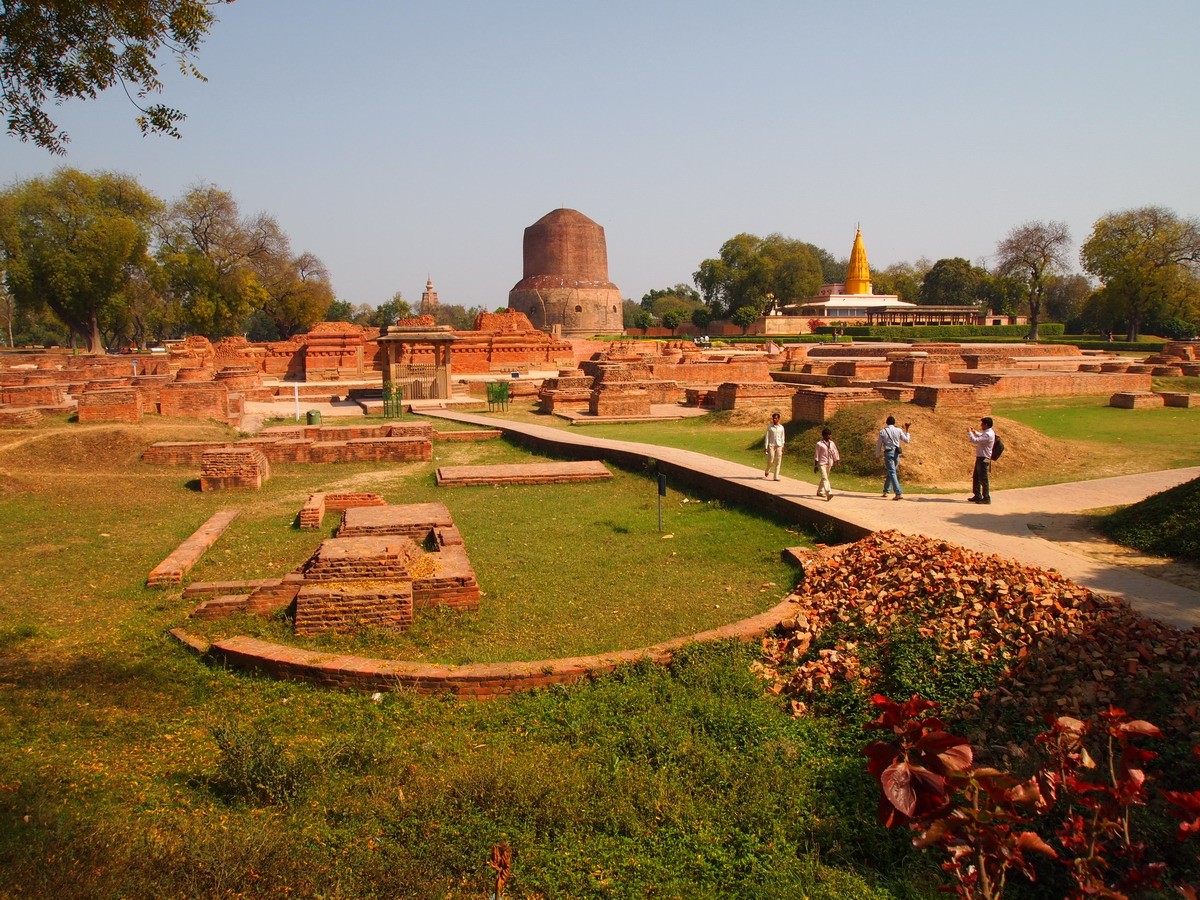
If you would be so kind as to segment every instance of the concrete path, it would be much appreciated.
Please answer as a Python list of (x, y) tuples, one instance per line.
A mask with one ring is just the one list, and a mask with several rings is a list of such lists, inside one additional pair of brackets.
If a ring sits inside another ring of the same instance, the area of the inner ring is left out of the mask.
[(1182, 629), (1200, 625), (1200, 593), (1120, 566), (1107, 564), (1040, 537), (1036, 531), (1053, 529), (1056, 516), (1097, 508), (1129, 504), (1200, 476), (1200, 467), (1188, 468), (997, 492), (990, 506), (971, 505), (963, 496), (905, 494), (903, 501), (883, 500), (879, 495), (837, 491), (830, 502), (816, 498), (814, 484), (786, 477), (778, 482), (764, 480), (760, 469), (686, 450), (592, 437), (586, 429), (563, 429), (508, 421), (459, 411), (424, 409), (423, 415), (498, 428), (535, 445), (582, 458), (606, 458), (626, 462), (641, 459), (655, 460), (678, 480), (791, 517), (794, 521), (830, 524), (849, 537), (887, 529), (945, 539), (961, 546), (1059, 572), (1075, 582), (1105, 594), (1122, 595), (1141, 612)]

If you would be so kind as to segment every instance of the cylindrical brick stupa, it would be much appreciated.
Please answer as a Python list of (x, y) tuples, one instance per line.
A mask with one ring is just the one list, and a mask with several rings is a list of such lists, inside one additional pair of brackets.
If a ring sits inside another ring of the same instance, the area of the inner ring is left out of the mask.
[(523, 277), (509, 293), (509, 309), (524, 313), (535, 327), (550, 332), (559, 326), (562, 334), (578, 336), (622, 332), (622, 300), (619, 288), (609, 280), (604, 228), (576, 210), (560, 208), (544, 216), (524, 231), (523, 252)]

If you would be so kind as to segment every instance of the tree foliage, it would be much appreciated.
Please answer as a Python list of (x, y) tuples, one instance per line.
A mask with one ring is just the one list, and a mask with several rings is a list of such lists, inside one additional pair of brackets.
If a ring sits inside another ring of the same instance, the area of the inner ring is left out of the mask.
[(903, 262), (894, 264), (881, 271), (872, 272), (873, 291), (877, 294), (896, 294), (902, 302), (918, 303), (921, 285), (932, 264), (928, 259), (920, 258), (915, 263)]
[(1081, 259), (1084, 269), (1102, 281), (1098, 302), (1114, 319), (1126, 323), (1128, 341), (1136, 340), (1144, 324), (1153, 319), (1178, 318), (1195, 323), (1200, 314), (1200, 219), (1180, 217), (1164, 207), (1149, 206), (1106, 215), (1096, 222), (1091, 235), (1081, 248)]
[(945, 258), (937, 261), (924, 276), (918, 296), (918, 303), (922, 305), (981, 305), (986, 301), (989, 275), (987, 271), (962, 258)]
[(693, 278), (704, 300), (719, 318), (743, 307), (753, 307), (756, 316), (762, 312), (770, 295), (785, 303), (814, 296), (823, 282), (823, 259), (829, 257), (826, 252), (810, 244), (773, 234), (763, 238), (743, 232), (722, 244), (719, 257), (702, 261)]
[(177, 125), (185, 119), (184, 113), (160, 103), (143, 106), (138, 102), (162, 90), (155, 59), (165, 50), (175, 57), (181, 71), (204, 81), (192, 59), (216, 19), (213, 7), (228, 0), (30, 0), (6, 0), (0, 4), (0, 111), (6, 115), (8, 132), (23, 141), (31, 141), (55, 154), (63, 154), (69, 138), (46, 112), (46, 107), (72, 98), (92, 99), (108, 88), (120, 84), (140, 112), (135, 119), (143, 134), (158, 133), (179, 137)]
[(1023, 280), (1027, 289), (1026, 298), (1029, 310), (1029, 338), (1036, 341), (1044, 296), (1048, 279), (1065, 271), (1069, 266), (1068, 253), (1072, 243), (1068, 226), (1062, 222), (1030, 221), (1013, 228), (997, 247), (996, 274), (1003, 277), (1018, 277)]
[(45, 306), (92, 352), (104, 352), (101, 330), (109, 324), (136, 275), (148, 276), (153, 264), (148, 254), (152, 214), (162, 207), (160, 201), (129, 176), (105, 172), (89, 174), (64, 167), (47, 179), (37, 178), (16, 185), (0, 195), (0, 243), (5, 259), (6, 281), (18, 305), (35, 311)]

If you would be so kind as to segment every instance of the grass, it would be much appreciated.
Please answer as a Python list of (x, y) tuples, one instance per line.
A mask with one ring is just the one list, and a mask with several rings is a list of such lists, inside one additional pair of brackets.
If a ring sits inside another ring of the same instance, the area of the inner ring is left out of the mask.
[[(447, 616), (408, 637), (411, 652), (443, 660), (531, 658), (694, 630), (768, 607), (787, 589), (777, 549), (803, 540), (768, 520), (673, 492), (664, 509), (669, 540), (658, 536), (653, 483), (624, 472), (610, 485), (435, 491), (429, 465), (278, 466), (261, 492), (203, 495), (190, 486), (195, 472), (138, 463), (141, 447), (185, 427), (191, 437), (224, 435), (224, 428), (150, 421), (139, 428), (89, 428), (59, 423), (32, 431), (0, 430), (0, 684), (0, 892), (23, 896), (480, 897), (491, 893), (488, 853), (505, 839), (514, 849), (513, 897), (703, 897), (921, 898), (934, 896), (941, 879), (933, 859), (913, 852), (907, 832), (885, 832), (873, 823), (876, 793), (863, 765), (862, 699), (796, 720), (752, 673), (757, 647), (720, 644), (690, 649), (665, 670), (642, 664), (592, 682), (478, 705), (397, 692), (373, 699), (236, 674), (197, 663), (164, 635), (191, 607), (176, 592), (144, 589), (144, 574), (219, 507), (240, 505), (242, 515), (193, 572), (194, 579), (263, 577), (291, 570), (311, 552), (317, 538), (291, 527), (297, 510), (312, 489), (373, 490), (395, 503), (435, 498), (450, 504), (487, 595), (478, 616)], [(942, 689), (948, 699), (976, 690), (980, 676), (952, 656), (932, 655), (913, 634), (898, 631), (876, 655), (896, 690)], [(715, 428), (690, 422), (630, 427), (632, 438), (744, 453), (757, 464), (761, 428)], [(528, 460), (523, 450), (495, 442), (436, 445), (437, 463)], [(1094, 413), (1082, 405), (1059, 411), (1027, 405), (1022, 415), (1083, 420)], [(1120, 436), (1159, 428), (1154, 417), (1129, 417)], [(1139, 465), (1156, 448), (1129, 441)]]
[(1119, 543), (1150, 553), (1200, 564), (1200, 538), (1195, 527), (1200, 518), (1200, 479), (1196, 479), (1099, 518), (1095, 525), (1100, 531)]
[(994, 415), (1026, 424), (1048, 437), (1119, 450), (1126, 461), (1123, 467), (1125, 471), (1146, 471), (1200, 465), (1200, 417), (1196, 409), (1156, 408), (1125, 410), (1110, 407), (1104, 398), (1082, 397), (998, 402), (992, 405)]

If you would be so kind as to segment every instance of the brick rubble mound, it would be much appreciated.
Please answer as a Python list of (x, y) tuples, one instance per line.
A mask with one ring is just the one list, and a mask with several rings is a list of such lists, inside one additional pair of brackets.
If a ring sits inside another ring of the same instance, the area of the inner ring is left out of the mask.
[(765, 675), (773, 680), (773, 689), (792, 698), (798, 716), (824, 691), (840, 684), (854, 684), (873, 693), (878, 675), (860, 658), (853, 640), (835, 639), (830, 647), (809, 652), (826, 628), (840, 624), (857, 631), (884, 635), (897, 626), (912, 626), (940, 647), (965, 653), (982, 664), (1001, 662), (1002, 670), (994, 690), (981, 693), (957, 712), (982, 726), (1012, 713), (1039, 724), (1047, 714), (1087, 716), (1114, 703), (1136, 715), (1139, 707), (1168, 691), (1175, 699), (1170, 714), (1155, 714), (1158, 726), (1200, 743), (1200, 629), (1180, 630), (1140, 614), (1119, 598), (1099, 595), (1068, 580), (1058, 573), (971, 551), (946, 541), (888, 531), (874, 534), (851, 545), (815, 553), (804, 561), (805, 577), (793, 598), (801, 610), (764, 641)]

